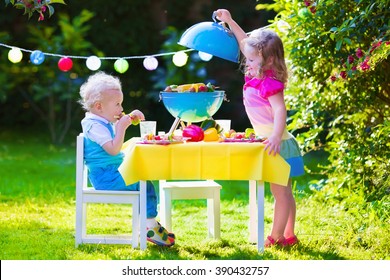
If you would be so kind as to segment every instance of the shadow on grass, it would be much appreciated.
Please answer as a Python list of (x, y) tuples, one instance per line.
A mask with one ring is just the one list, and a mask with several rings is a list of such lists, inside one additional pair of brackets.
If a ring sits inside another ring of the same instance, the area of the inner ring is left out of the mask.
[(6, 260), (96, 260), (100, 259), (111, 260), (292, 260), (340, 260), (345, 259), (337, 253), (337, 249), (328, 243), (323, 246), (319, 246), (323, 241), (314, 239), (289, 248), (266, 248), (264, 252), (258, 252), (256, 244), (251, 244), (245, 241), (234, 239), (205, 239), (200, 242), (187, 242), (180, 240), (172, 247), (160, 247), (148, 242), (146, 250), (134, 249), (129, 245), (91, 244), (83, 244), (75, 249), (73, 225), (68, 225), (62, 228), (38, 217), (36, 220), (26, 221), (17, 225), (4, 225), (0, 227), (0, 235), (1, 259)]
[[(128, 252), (126, 259), (149, 260), (253, 260), (276, 259), (270, 252), (258, 253), (257, 251), (257, 247), (251, 244), (237, 245), (227, 240), (220, 239), (222, 240), (210, 241), (203, 245), (201, 243), (197, 246), (193, 245), (177, 244), (171, 247), (161, 247), (148, 243), (146, 251), (135, 249), (129, 249), (129, 246), (115, 245), (119, 250), (127, 248)], [(117, 259), (119, 256), (115, 254), (112, 250), (107, 250), (106, 245), (99, 245), (101, 246), (87, 244), (89, 245), (81, 245), (78, 249), (88, 254), (99, 252), (100, 253), (107, 254), (113, 259)], [(109, 247), (114, 246), (109, 244)]]
[(82, 245), (78, 248), (83, 254), (90, 255), (102, 254), (111, 259), (145, 260), (289, 260), (293, 259), (298, 260), (341, 260), (345, 259), (333, 251), (329, 250), (325, 252), (314, 250), (312, 246), (302, 244), (289, 248), (268, 248), (263, 252), (257, 252), (257, 246), (252, 244), (242, 244), (238, 245), (226, 240), (222, 239), (217, 241), (212, 241), (213, 245), (201, 246), (193, 246), (181, 244), (177, 244), (169, 248), (149, 244), (146, 250), (133, 249), (128, 246), (122, 245), (94, 245), (90, 244), (86, 245)]
[(293, 254), (303, 260), (343, 260), (345, 259), (335, 252), (334, 248), (331, 248), (326, 251), (321, 251), (315, 250), (312, 248), (317, 248), (316, 246), (312, 246), (304, 244), (300, 244), (292, 247), (283, 248), (283, 250), (287, 255)]

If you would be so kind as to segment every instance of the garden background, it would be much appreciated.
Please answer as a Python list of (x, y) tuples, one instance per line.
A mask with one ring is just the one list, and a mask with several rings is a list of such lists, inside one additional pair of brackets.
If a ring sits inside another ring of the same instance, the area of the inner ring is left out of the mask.
[[(68, 1), (66, 5), (54, 4), (55, 14), (38, 22), (39, 13), (34, 12), (30, 18), (10, 5), (0, 5), (0, 44), (63, 55), (116, 57), (176, 52), (185, 49), (177, 44), (182, 32), (197, 22), (210, 21), (212, 12), (218, 8), (228, 8), (237, 22), (247, 31), (275, 22), (273, 26), (283, 39), (290, 72), (289, 84), (285, 94), (289, 112), (288, 120), (289, 130), (297, 137), (305, 155), (306, 175), (294, 182), (294, 190), (297, 200), (297, 232), (302, 244), (290, 249), (279, 250), (274, 248), (258, 254), (255, 246), (247, 242), (247, 182), (224, 181), (222, 195), (222, 240), (206, 239), (204, 202), (180, 201), (175, 204), (175, 233), (178, 237), (177, 244), (169, 250), (150, 245), (146, 251), (133, 250), (127, 246), (89, 245), (74, 248), (75, 179), (75, 136), (81, 131), (80, 122), (84, 114), (77, 102), (80, 84), (93, 72), (87, 68), (83, 59), (73, 59), (73, 69), (65, 73), (57, 68), (58, 57), (47, 56), (41, 65), (32, 64), (26, 51), (20, 63), (11, 63), (8, 59), (9, 48), (0, 46), (0, 255), (1, 259), (374, 259), (390, 259), (390, 180), (389, 173), (390, 157), (389, 22), (390, 1), (369, 0), (343, 1), (343, 6), (335, 1), (239, 1), (224, 1), (134, 0), (119, 4), (115, 1)], [(159, 66), (154, 72), (146, 70), (141, 59), (129, 59), (129, 70), (122, 74), (115, 72), (112, 60), (103, 60), (100, 70), (117, 75), (121, 79), (125, 96), (124, 107), (127, 112), (137, 108), (143, 111), (147, 119), (158, 120), (158, 130), (168, 130), (174, 120), (159, 100), (159, 91), (167, 85), (209, 81), (225, 90), (230, 101), (223, 103), (215, 118), (230, 118), (234, 129), (241, 131), (250, 126), (241, 102), (242, 75), (237, 64), (217, 58), (207, 62), (200, 60), (194, 52), (189, 52), (188, 63), (182, 67), (174, 66), (171, 55), (158, 56)], [(127, 207), (95, 207), (93, 211), (100, 218), (91, 226), (95, 232), (120, 231), (127, 225), (123, 218)], [(266, 233), (272, 223), (272, 197), (266, 192)], [(130, 126), (126, 137), (138, 136), (139, 128)]]

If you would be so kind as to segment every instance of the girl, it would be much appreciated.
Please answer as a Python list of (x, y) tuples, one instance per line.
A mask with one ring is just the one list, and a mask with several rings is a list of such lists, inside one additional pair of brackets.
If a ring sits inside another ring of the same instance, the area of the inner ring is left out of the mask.
[[(248, 36), (237, 23), (233, 20), (229, 11), (224, 9), (220, 9), (215, 12), (220, 20), (227, 23), (239, 43), (241, 51), (245, 57), (245, 83), (243, 88), (244, 104), (248, 117), (257, 135), (267, 136), (265, 143), (265, 150), (274, 155), (278, 153), (291, 165), (290, 177), (297, 176), (304, 173), (303, 162), (299, 147), (295, 139), (286, 129), (286, 119), (287, 115), (283, 92), (287, 79), (287, 69), (284, 58), (284, 50), (282, 42), (276, 33), (270, 30), (257, 29)], [(275, 199), (273, 224), (271, 232), (265, 241), (265, 248), (273, 245), (290, 246), (298, 243), (298, 239), (294, 233), (296, 206), (292, 191), (290, 178), (287, 186), (271, 184), (270, 188)]]
[[(89, 77), (87, 81), (80, 88), (81, 103), (86, 112), (85, 118), (81, 121), (84, 137), (84, 159), (89, 171), (89, 179), (94, 188), (100, 190), (127, 190), (132, 191), (139, 190), (139, 183), (126, 186), (124, 181), (118, 169), (123, 160), (124, 155), (121, 151), (126, 130), (131, 124), (133, 120), (136, 124), (140, 120), (145, 120), (143, 113), (138, 110), (132, 111), (130, 115), (123, 115), (122, 110), (123, 95), (120, 82), (118, 78), (100, 72)], [(157, 199), (154, 187), (152, 183), (148, 180), (147, 185), (147, 240), (158, 245), (165, 246), (172, 246), (174, 243), (174, 235), (166, 230), (156, 221), (157, 211)]]

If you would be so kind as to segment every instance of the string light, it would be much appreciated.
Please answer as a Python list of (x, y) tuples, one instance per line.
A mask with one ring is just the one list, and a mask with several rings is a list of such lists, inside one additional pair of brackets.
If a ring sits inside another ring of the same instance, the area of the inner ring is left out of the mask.
[(73, 60), (72, 62), (71, 58), (67, 57), (62, 57), (58, 62), (58, 67), (61, 71), (66, 72), (70, 70), (73, 66)]
[[(184, 62), (183, 67), (186, 63), (189, 56), (184, 53), (194, 51), (194, 49), (189, 49), (176, 52), (168, 52), (155, 54), (135, 56), (113, 57), (109, 57), (85, 56), (67, 55), (52, 53), (44, 52), (37, 50), (32, 50), (20, 48), (2, 43), (0, 43), (0, 46), (11, 49), (8, 56), (9, 60), (14, 63), (17, 63), (21, 61), (23, 56), (23, 52), (31, 53), (30, 56), (31, 63), (37, 65), (41, 64), (45, 60), (45, 56), (56, 57), (60, 58), (58, 62), (61, 71), (69, 71), (65, 65), (65, 64), (69, 66), (71, 61), (73, 67), (72, 59), (82, 59), (86, 60), (86, 65), (90, 70), (94, 71), (100, 68), (102, 60), (115, 60), (114, 67), (115, 70), (120, 73), (123, 73), (127, 71), (129, 66), (127, 60), (136, 59), (144, 59), (143, 64), (145, 68), (150, 71), (155, 70), (158, 66), (158, 62), (157, 57), (164, 56), (173, 55), (180, 53), (178, 57), (179, 64)], [(59, 61), (63, 58), (67, 58), (65, 63)]]
[(23, 55), (22, 51), (18, 48), (16, 47), (12, 47), (10, 51), (8, 53), (8, 59), (13, 63), (18, 63), (22, 60), (23, 56)]
[(199, 50), (198, 54), (200, 58), (204, 61), (210, 61), (212, 59), (213, 55), (200, 51)]
[(87, 58), (86, 63), (87, 68), (93, 71), (95, 71), (99, 69), (101, 65), (101, 60), (96, 56), (91, 56)]
[(182, 67), (183, 66), (187, 63), (188, 57), (188, 56), (184, 51), (180, 51), (176, 53), (175, 53), (172, 58), (173, 63), (178, 67)]
[(143, 62), (144, 67), (148, 70), (151, 71), (155, 70), (158, 66), (158, 61), (155, 57), (151, 56), (149, 56), (145, 58)]
[(114, 64), (114, 69), (118, 72), (122, 74), (126, 72), (128, 70), (129, 66), (128, 62), (125, 59), (121, 58), (117, 60), (116, 61)]
[(43, 63), (45, 59), (45, 55), (40, 51), (38, 50), (36, 50), (31, 53), (30, 58), (31, 62), (36, 65), (39, 65)]
[[(129, 65), (127, 60), (136, 59), (144, 59), (143, 64), (145, 68), (150, 71), (155, 70), (158, 66), (158, 61), (156, 57), (172, 55), (172, 61), (178, 68), (186, 65), (188, 58), (187, 52), (196, 51), (193, 49), (188, 49), (179, 51), (145, 55), (135, 56), (113, 57), (98, 57), (93, 55), (89, 56), (83, 56), (67, 55), (43, 52), (39, 50), (34, 50), (25, 49), (1, 43), (0, 46), (11, 49), (8, 54), (8, 59), (13, 63), (19, 63), (23, 57), (23, 52), (30, 53), (30, 60), (32, 64), (39, 65), (45, 61), (45, 56), (57, 57), (59, 58), (58, 65), (61, 71), (68, 71), (73, 67), (73, 63), (72, 59), (85, 59), (87, 68), (93, 71), (98, 70), (101, 66), (101, 60), (115, 60), (114, 67), (117, 72), (122, 73), (127, 72)], [(287, 22), (280, 20), (278, 21), (258, 29), (264, 29), (270, 27), (276, 23), (282, 32), (287, 32), (289, 28), (291, 28)], [(204, 61), (208, 61), (214, 56), (203, 52), (199, 52), (199, 57)], [(246, 34), (250, 35), (251, 31)]]

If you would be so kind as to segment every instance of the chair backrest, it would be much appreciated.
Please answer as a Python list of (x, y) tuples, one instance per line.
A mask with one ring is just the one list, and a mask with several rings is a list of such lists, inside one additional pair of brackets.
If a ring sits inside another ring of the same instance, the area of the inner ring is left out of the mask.
[(81, 193), (83, 189), (87, 188), (88, 184), (88, 170), (85, 165), (84, 160), (84, 137), (83, 133), (81, 133), (77, 136), (76, 143), (76, 194), (79, 190)]

